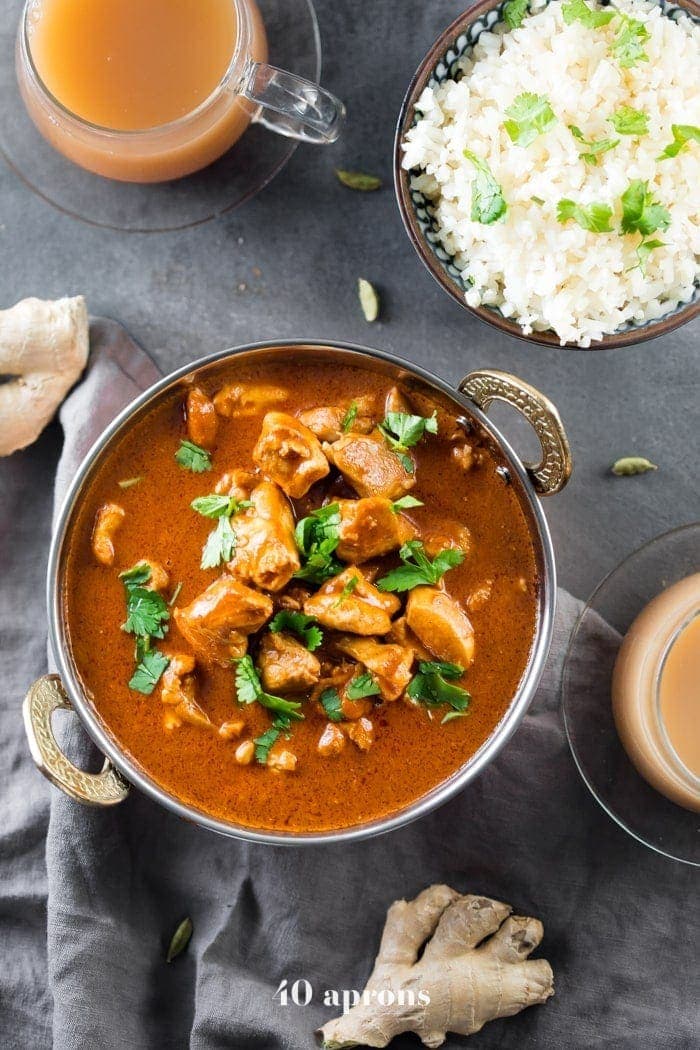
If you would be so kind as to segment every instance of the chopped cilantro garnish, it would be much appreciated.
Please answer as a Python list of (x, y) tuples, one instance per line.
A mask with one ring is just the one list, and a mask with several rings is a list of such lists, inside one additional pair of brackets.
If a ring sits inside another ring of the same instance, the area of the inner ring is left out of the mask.
[(364, 673), (352, 679), (346, 689), (347, 698), (351, 700), (356, 700), (378, 694), (380, 693), (380, 687), (370, 672), (364, 672)]
[(170, 662), (170, 658), (156, 649), (148, 649), (143, 652), (139, 662), (128, 684), (129, 688), (145, 695), (151, 695), (161, 676)]
[(259, 737), (254, 740), (256, 761), (261, 764), (266, 764), (268, 760), (270, 750), (281, 734), (290, 728), (290, 723), (288, 718), (284, 716), (280, 716), (275, 718), (270, 728)]
[(288, 610), (280, 610), (269, 624), (270, 632), (277, 633), (283, 631), (289, 631), (298, 637), (309, 651), (313, 652), (322, 644), (323, 634), (315, 619), (300, 612)]
[(528, 12), (529, 0), (510, 0), (505, 5), (503, 11), (504, 20), (510, 29), (519, 28)]
[(353, 400), (345, 414), (341, 423), (341, 428), (344, 433), (346, 433), (350, 430), (358, 415), (358, 406), (357, 402)]
[(402, 497), (392, 503), (392, 510), (396, 513), (402, 510), (424, 506), (423, 502), (414, 497), (409, 494)]
[[(467, 690), (453, 684), (450, 680), (459, 679), (464, 673), (464, 669), (459, 665), (446, 662), (420, 662), (418, 672), (409, 684), (406, 691), (410, 698), (431, 707), (447, 704), (457, 713), (462, 714), (466, 712), (472, 697)], [(448, 715), (442, 721), (449, 721)]]
[(171, 608), (174, 605), (178, 598), (182, 589), (183, 585), (182, 581), (179, 581), (176, 586), (173, 592), (171, 597), (168, 602), (168, 604)]
[(581, 130), (575, 125), (568, 125), (569, 129), (574, 137), (585, 147), (585, 151), (580, 155), (585, 162), (594, 166), (598, 164), (598, 156), (616, 147), (619, 143), (620, 139), (603, 139), (596, 141), (590, 140), (586, 140)]
[(216, 527), (211, 531), (203, 548), (200, 564), (201, 569), (209, 569), (231, 560), (235, 551), (237, 539), (229, 517), (223, 515), (218, 518)]
[(299, 712), (300, 702), (292, 701), (266, 693), (263, 688), (257, 671), (250, 656), (247, 655), (234, 661), (236, 665), (235, 681), (237, 699), (239, 703), (250, 704), (255, 702), (290, 719), (303, 720), (305, 716)]
[(341, 517), (339, 505), (335, 503), (318, 509), (298, 522), (295, 532), (295, 540), (304, 560), (302, 567), (294, 574), (296, 578), (319, 584), (342, 571), (342, 564), (333, 556), (340, 540), (339, 529)]
[(156, 591), (145, 587), (151, 576), (151, 571), (147, 564), (141, 563), (119, 575), (125, 585), (127, 609), (127, 618), (121, 630), (143, 637), (163, 638), (168, 628), (166, 622), (170, 617), (166, 600)]
[(661, 204), (653, 199), (653, 192), (649, 191), (647, 181), (636, 179), (631, 181), (628, 187), (621, 197), (622, 211), (621, 232), (628, 234), (637, 232), (646, 237), (658, 230), (666, 230), (671, 222), (671, 216), (667, 209)]
[(189, 505), (199, 514), (211, 519), (217, 519), (224, 515), (229, 517), (253, 506), (250, 500), (239, 501), (229, 496), (213, 494), (197, 498)]
[(359, 582), (359, 576), (352, 576), (343, 587), (340, 594), (333, 607), (338, 607), (354, 592)]
[(211, 460), (209, 452), (193, 443), (187, 440), (181, 440), (180, 446), (178, 450), (175, 454), (175, 458), (180, 466), (195, 473), (202, 473), (211, 470)]
[(468, 149), (464, 149), (464, 156), (476, 169), (474, 178), (472, 182), (471, 203), (471, 220), (483, 224), (492, 224), (507, 213), (507, 205), (500, 186), (494, 177), (487, 162)]
[(334, 688), (327, 688), (321, 694), (319, 699), (329, 720), (333, 722), (338, 722), (342, 721), (344, 717), (342, 711), (342, 701), (338, 691)]
[(565, 23), (569, 24), (578, 21), (588, 28), (600, 28), (610, 23), (617, 13), (614, 9), (602, 10), (595, 10), (588, 7), (584, 0), (566, 0), (562, 5), (562, 12)]
[(700, 143), (700, 127), (690, 125), (672, 124), (671, 129), (673, 140), (662, 152), (656, 159), (660, 161), (677, 156), (687, 143), (691, 142)]
[(503, 125), (511, 140), (516, 144), (523, 147), (530, 145), (539, 135), (544, 133), (553, 127), (557, 120), (547, 96), (526, 92), (517, 96), (510, 107), (504, 110), (508, 118)]
[(414, 447), (425, 433), (437, 434), (438, 428), (436, 411), (429, 417), (424, 417), (401, 412), (388, 412), (378, 428), (397, 456), (408, 473), (413, 475), (414, 467), (412, 459), (407, 454), (409, 448)]
[(644, 50), (644, 45), (650, 38), (650, 34), (644, 23), (629, 16), (619, 11), (615, 11), (615, 16), (621, 20), (617, 25), (615, 38), (610, 49), (611, 53), (623, 68), (631, 68), (641, 61), (649, 61), (648, 56)]
[(569, 199), (561, 199), (557, 205), (557, 219), (561, 223), (573, 220), (586, 231), (599, 233), (606, 232), (613, 232), (610, 222), (612, 215), (612, 209), (608, 204), (594, 202), (589, 205), (580, 205)]
[(650, 254), (657, 248), (665, 246), (666, 242), (663, 242), (657, 239), (650, 239), (648, 240), (642, 239), (635, 250), (638, 261), (637, 266), (630, 268), (633, 269), (639, 268), (644, 275), (646, 272), (646, 267)]
[(630, 106), (624, 105), (617, 109), (609, 119), (618, 134), (634, 136), (642, 136), (648, 133), (649, 118), (647, 114)]
[(410, 540), (400, 548), (399, 555), (404, 564), (378, 580), (376, 585), (379, 590), (401, 592), (422, 585), (436, 585), (448, 570), (461, 564), (465, 556), (461, 550), (448, 548), (440, 551), (432, 561), (426, 555), (421, 540)]

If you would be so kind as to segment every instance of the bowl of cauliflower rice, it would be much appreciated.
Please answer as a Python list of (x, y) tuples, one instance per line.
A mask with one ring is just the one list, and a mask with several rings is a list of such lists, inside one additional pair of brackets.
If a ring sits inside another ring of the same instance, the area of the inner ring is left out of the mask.
[(667, 332), (700, 314), (700, 4), (687, 0), (682, 5), (644, 0), (504, 0), (481, 0), (453, 23), (434, 44), (416, 74), (405, 99), (398, 124), (395, 151), (395, 183), (400, 210), (410, 238), (432, 275), (463, 306), (503, 331), (542, 344), (592, 349), (630, 345)]

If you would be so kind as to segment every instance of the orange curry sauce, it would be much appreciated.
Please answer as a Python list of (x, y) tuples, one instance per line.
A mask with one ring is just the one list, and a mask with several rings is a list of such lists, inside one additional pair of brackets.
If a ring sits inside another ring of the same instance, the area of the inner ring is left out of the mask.
[[(300, 832), (338, 829), (380, 818), (409, 805), (455, 773), (491, 735), (512, 701), (526, 668), (535, 630), (538, 582), (529, 530), (514, 490), (496, 471), (497, 461), (485, 447), (478, 447), (477, 463), (466, 472), (453, 455), (456, 420), (439, 411), (439, 435), (425, 435), (414, 449), (416, 484), (411, 493), (426, 505), (404, 512), (421, 534), (442, 530), (448, 522), (468, 525), (472, 546), (462, 564), (446, 573), (442, 585), (467, 611), (475, 632), (475, 659), (461, 684), (473, 695), (468, 715), (441, 725), (443, 709), (432, 710), (400, 699), (373, 707), (374, 743), (364, 752), (348, 739), (340, 754), (324, 757), (316, 748), (328, 720), (319, 703), (303, 700), (304, 722), (294, 722), (290, 739), (283, 744), (298, 757), (294, 772), (276, 772), (258, 763), (240, 766), (233, 757), (239, 743), (189, 724), (166, 730), (159, 686), (147, 697), (126, 686), (134, 669), (134, 638), (120, 629), (126, 618), (125, 593), (119, 574), (144, 558), (156, 559), (171, 577), (166, 598), (181, 581), (176, 607), (185, 608), (225, 570), (200, 568), (201, 549), (215, 523), (190, 509), (192, 499), (212, 492), (219, 476), (236, 467), (254, 468), (251, 456), (266, 408), (251, 416), (219, 420), (211, 472), (198, 474), (182, 469), (174, 459), (180, 440), (188, 437), (183, 405), (187, 389), (169, 394), (124, 434), (105, 459), (85, 491), (74, 519), (62, 587), (68, 642), (79, 679), (107, 731), (144, 771), (169, 794), (209, 816), (253, 828)], [(223, 366), (218, 376), (208, 372), (202, 388), (211, 396), (226, 383), (272, 383), (289, 391), (286, 403), (272, 406), (292, 415), (320, 405), (349, 405), (353, 398), (375, 394), (378, 421), (384, 417), (384, 399), (392, 384), (388, 377), (351, 366), (298, 362), (290, 366), (266, 363)], [(272, 713), (258, 705), (237, 704), (233, 669), (197, 664), (197, 701), (215, 725), (241, 718), (247, 725), (241, 739), (261, 736), (271, 725)], [(107, 502), (120, 504), (126, 514), (114, 541), (115, 559), (112, 566), (97, 564), (90, 544), (97, 510)], [(297, 518), (333, 498), (353, 496), (334, 469), (301, 500), (292, 502)], [(192, 652), (171, 616), (168, 634), (158, 647), (166, 653)], [(379, 560), (380, 574), (401, 563), (396, 552)], [(468, 601), (480, 588), (491, 591), (481, 604)], [(122, 490), (117, 482), (139, 475), (142, 481)], [(249, 651), (254, 659), (261, 633), (250, 638)], [(429, 415), (425, 397), (413, 410)]]

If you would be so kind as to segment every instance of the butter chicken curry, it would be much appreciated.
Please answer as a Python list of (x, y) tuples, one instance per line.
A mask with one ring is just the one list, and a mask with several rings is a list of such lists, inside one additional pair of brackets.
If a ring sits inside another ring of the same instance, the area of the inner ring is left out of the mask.
[(538, 580), (528, 529), (516, 495), (490, 452), (441, 401), (428, 399), (423, 386), (396, 387), (385, 376), (355, 366), (308, 362), (299, 353), (290, 364), (228, 364), (200, 385), (169, 393), (120, 438), (82, 495), (62, 590), (70, 649), (83, 689), (113, 737), (153, 779), (178, 800), (221, 819), (259, 829), (303, 832), (340, 828), (377, 819), (412, 803), (454, 773), (485, 742), (506, 712), (526, 667), (535, 629)]

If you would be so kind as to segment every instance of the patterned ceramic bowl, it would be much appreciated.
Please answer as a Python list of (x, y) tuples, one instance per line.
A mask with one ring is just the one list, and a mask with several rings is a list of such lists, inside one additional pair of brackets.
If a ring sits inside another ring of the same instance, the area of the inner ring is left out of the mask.
[[(425, 266), (442, 287), (459, 303), (479, 318), (506, 333), (537, 344), (560, 347), (559, 337), (550, 330), (525, 334), (518, 323), (504, 316), (497, 307), (486, 306), (470, 307), (465, 300), (465, 293), (470, 287), (452, 255), (447, 252), (439, 239), (433, 206), (422, 193), (410, 188), (411, 173), (401, 168), (402, 151), (401, 143), (408, 129), (421, 119), (414, 106), (426, 86), (435, 87), (459, 75), (459, 61), (464, 55), (469, 55), (482, 32), (489, 31), (502, 21), (505, 2), (496, 3), (492, 0), (480, 0), (457, 18), (436, 40), (421, 63), (407, 91), (398, 120), (394, 150), (394, 177), (397, 200), (406, 231)], [(693, 298), (657, 319), (639, 322), (629, 322), (585, 349), (604, 349), (633, 345), (668, 333), (700, 315), (700, 284), (696, 283)], [(700, 4), (694, 0), (684, 0), (683, 6), (658, 0), (666, 16), (673, 18), (682, 12), (700, 24)], [(573, 343), (566, 343), (570, 349), (584, 349)]]

